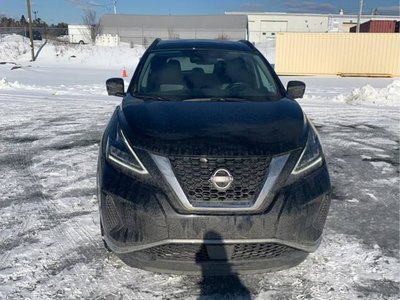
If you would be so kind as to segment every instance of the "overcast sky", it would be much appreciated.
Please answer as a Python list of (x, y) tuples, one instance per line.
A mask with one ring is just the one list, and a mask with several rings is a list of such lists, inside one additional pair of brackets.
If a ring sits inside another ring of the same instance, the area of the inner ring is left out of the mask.
[[(358, 0), (324, 0), (320, 1), (312, 0), (117, 0), (117, 12), (128, 14), (169, 14), (173, 15), (184, 14), (222, 14), (227, 11), (294, 12), (323, 13), (338, 13), (341, 7), (346, 14), (356, 14), (358, 9)], [(69, 23), (80, 23), (85, 9), (92, 9), (96, 10), (98, 16), (108, 13), (113, 13), (113, 0), (31, 0), (32, 6), (32, 10), (37, 12), (37, 16), (49, 23), (57, 23), (63, 21)], [(372, 9), (378, 8), (378, 14), (385, 15), (399, 15), (399, 0), (364, 0), (364, 13), (370, 13)], [(0, 0), (0, 13), (9, 17), (19, 18), (23, 15), (27, 16), (26, 9), (26, 0)]]

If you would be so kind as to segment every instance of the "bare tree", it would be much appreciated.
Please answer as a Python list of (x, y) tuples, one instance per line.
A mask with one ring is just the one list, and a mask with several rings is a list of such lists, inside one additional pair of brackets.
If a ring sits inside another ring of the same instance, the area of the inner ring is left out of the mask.
[(218, 35), (217, 38), (217, 39), (222, 40), (229, 40), (231, 39), (229, 35), (225, 33), (222, 33)]
[(85, 11), (84, 9), (84, 15), (82, 16), (82, 20), (83, 24), (87, 26), (90, 40), (94, 43), (97, 35), (99, 34), (100, 28), (99, 24), (97, 21), (97, 15), (95, 10), (90, 9), (86, 9)]
[(148, 41), (147, 37), (144, 36), (142, 42), (142, 44), (146, 49), (148, 45)]
[(176, 33), (174, 29), (175, 28), (168, 28), (168, 38), (170, 39), (174, 39), (172, 40), (178, 39), (180, 38), (179, 34)]

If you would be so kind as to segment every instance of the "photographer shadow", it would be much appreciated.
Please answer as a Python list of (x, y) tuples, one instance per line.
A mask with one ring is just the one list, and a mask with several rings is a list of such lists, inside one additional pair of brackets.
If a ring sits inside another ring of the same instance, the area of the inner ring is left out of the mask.
[(200, 289), (200, 294), (198, 299), (208, 299), (213, 296), (216, 299), (220, 298), (229, 299), (241, 299), (246, 300), (251, 298), (250, 292), (245, 285), (244, 286), (237, 274), (233, 273), (229, 258), (231, 253), (226, 253), (230, 250), (222, 244), (222, 237), (217, 232), (209, 231), (204, 236), (204, 242), (199, 250), (196, 254), (196, 263), (201, 267), (202, 277), (199, 283)]

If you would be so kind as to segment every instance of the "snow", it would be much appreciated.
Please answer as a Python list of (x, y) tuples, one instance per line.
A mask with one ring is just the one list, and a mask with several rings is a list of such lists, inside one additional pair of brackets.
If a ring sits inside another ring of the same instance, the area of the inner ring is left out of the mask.
[(67, 64), (70, 66), (83, 66), (92, 68), (118, 68), (122, 70), (122, 67), (129, 67), (136, 66), (145, 49), (141, 46), (134, 46), (132, 49), (129, 44), (124, 43), (119, 47), (99, 46), (87, 45), (56, 43), (43, 48), (41, 55), (41, 65), (54, 65)]
[[(10, 62), (0, 66), (0, 169), (0, 299), (52, 299), (56, 298), (125, 299), (205, 299), (236, 298), (247, 293), (232, 284), (238, 282), (230, 278), (203, 279), (199, 276), (160, 275), (125, 266), (115, 255), (106, 252), (101, 242), (96, 194), (96, 163), (100, 136), (120, 98), (106, 96), (104, 82), (108, 77), (120, 77), (121, 67), (125, 62), (130, 77), (144, 49), (124, 46), (118, 48), (87, 46), (70, 47), (49, 43), (44, 46), (36, 62), (29, 62), (29, 55), (4, 55), (4, 44), (0, 42), (0, 61)], [(329, 166), (333, 188), (332, 205), (320, 248), (297, 267), (277, 273), (240, 276), (240, 280), (254, 299), (353, 299), (357, 298), (378, 299), (397, 299), (399, 294), (400, 272), (399, 247), (399, 145), (400, 117), (398, 105), (398, 79), (319, 77), (281, 77), (285, 84), (291, 80), (304, 80), (307, 85), (306, 97), (299, 102), (319, 131)], [(20, 68), (11, 70), (16, 63)]]
[(133, 71), (145, 49), (139, 45), (131, 45), (128, 43), (120, 43), (120, 47), (99, 46), (89, 45), (69, 44), (62, 42), (51, 41), (41, 49), (45, 41), (34, 41), (35, 47), (35, 53), (39, 53), (39, 59), (41, 63), (31, 62), (30, 44), (29, 39), (14, 33), (13, 35), (4, 35), (0, 37), (0, 62), (11, 62), (15, 64), (21, 64), (27, 67), (35, 66), (39, 69), (45, 67), (62, 67), (66, 65), (70, 68), (72, 67), (98, 69), (117, 69), (121, 71), (124, 66), (129, 70)]
[[(12, 88), (12, 84), (9, 83), (6, 78), (2, 78), (1, 80), (0, 78), (0, 89), (10, 89)], [(18, 83), (16, 81), (14, 86)]]
[[(13, 62), (17, 60), (27, 60), (30, 56), (30, 44), (29, 39), (20, 35), (15, 34), (9, 35), (0, 35), (0, 61)], [(36, 48), (43, 42), (40, 41), (33, 41)]]
[(346, 96), (341, 94), (335, 97), (337, 101), (355, 105), (360, 104), (386, 105), (396, 106), (400, 106), (400, 80), (396, 79), (386, 87), (379, 89), (375, 89), (373, 86), (369, 85), (364, 86), (360, 88), (355, 88), (351, 93), (351, 94)]

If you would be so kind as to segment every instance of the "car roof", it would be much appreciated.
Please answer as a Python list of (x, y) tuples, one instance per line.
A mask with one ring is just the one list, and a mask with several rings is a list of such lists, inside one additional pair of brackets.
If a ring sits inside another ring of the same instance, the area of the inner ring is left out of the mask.
[(221, 49), (228, 50), (249, 51), (253, 51), (253, 49), (249, 43), (245, 41), (229, 41), (223, 40), (201, 39), (183, 39), (181, 40), (160, 40), (152, 47), (151, 51), (166, 50), (171, 50), (199, 49)]

